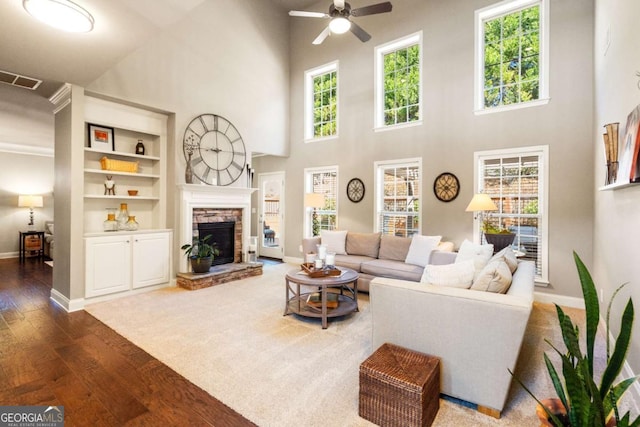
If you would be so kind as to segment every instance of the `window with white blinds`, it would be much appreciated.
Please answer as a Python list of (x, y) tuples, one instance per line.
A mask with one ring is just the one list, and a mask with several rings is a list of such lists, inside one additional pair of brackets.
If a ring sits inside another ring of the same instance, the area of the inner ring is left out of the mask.
[(318, 208), (305, 207), (305, 236), (315, 236), (320, 235), (320, 230), (333, 230), (337, 228), (338, 217), (337, 212), (338, 176), (338, 166), (318, 168), (309, 168), (305, 169), (305, 193), (311, 193), (322, 194), (324, 199), (323, 206)]
[[(538, 282), (547, 282), (548, 278), (548, 223), (547, 208), (548, 146), (541, 146), (517, 149), (501, 150), (476, 153), (476, 163), (478, 170), (478, 191), (489, 195), (499, 210), (485, 213), (484, 218), (495, 227), (506, 229), (516, 234), (512, 248), (516, 250), (521, 259), (534, 261), (536, 265), (536, 274)], [(480, 219), (476, 219), (476, 231), (481, 229)]]
[(421, 158), (388, 162), (375, 162), (376, 178), (376, 187), (375, 191), (376, 201), (376, 220), (375, 229), (385, 234), (407, 237), (420, 233), (421, 215)]

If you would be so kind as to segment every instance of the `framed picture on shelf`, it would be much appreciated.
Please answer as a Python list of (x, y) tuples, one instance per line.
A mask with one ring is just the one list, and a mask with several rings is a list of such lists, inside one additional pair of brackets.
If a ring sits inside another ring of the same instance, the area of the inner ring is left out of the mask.
[(88, 131), (89, 137), (88, 139), (89, 147), (94, 149), (98, 151), (115, 151), (115, 147), (114, 128), (104, 126), (88, 123)]

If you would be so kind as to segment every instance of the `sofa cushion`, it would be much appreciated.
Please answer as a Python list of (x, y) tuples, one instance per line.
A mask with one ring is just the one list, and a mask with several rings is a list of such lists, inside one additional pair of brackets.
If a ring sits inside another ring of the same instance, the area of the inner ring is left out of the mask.
[(499, 259), (491, 262), (486, 265), (478, 276), (474, 281), (471, 287), (472, 290), (484, 291), (504, 294), (507, 292), (511, 284), (512, 278), (512, 274), (508, 265), (504, 260)]
[(421, 280), (422, 283), (433, 284), (433, 285), (455, 287), (467, 289), (472, 285), (475, 269), (473, 260), (469, 260), (457, 263), (440, 265), (427, 265), (424, 270)]
[(419, 282), (421, 278), (424, 269), (422, 267), (411, 264), (404, 263), (403, 261), (395, 261), (386, 259), (379, 259), (361, 263), (361, 269), (362, 273), (370, 274), (377, 277), (383, 277), (400, 279)]
[(327, 246), (327, 252), (333, 252), (336, 254), (346, 254), (346, 242), (347, 230), (334, 231), (326, 230), (321, 230), (321, 243)]
[(360, 233), (348, 232), (346, 238), (346, 252), (350, 255), (361, 255), (373, 258), (377, 258), (379, 252), (381, 233)]
[(518, 262), (517, 258), (510, 246), (504, 248), (493, 256), (489, 261), (490, 263), (496, 260), (504, 260), (508, 266), (512, 274), (514, 273), (517, 268)]
[(411, 264), (418, 265), (424, 268), (428, 263), (430, 258), (431, 252), (437, 248), (442, 236), (432, 236), (414, 235), (411, 240), (411, 243), (406, 257), (404, 262)]
[(358, 255), (336, 255), (335, 260), (336, 265), (352, 269), (358, 272), (361, 272), (361, 265), (362, 263), (374, 260), (376, 258), (366, 256)]
[(387, 235), (381, 235), (380, 248), (378, 258), (382, 259), (400, 261), (404, 263), (411, 244), (412, 239), (410, 238)]
[(46, 232), (53, 235), (54, 233), (54, 223), (46, 223)]
[(471, 259), (474, 261), (475, 269), (477, 278), (482, 269), (486, 266), (493, 253), (493, 244), (482, 245), (473, 243), (466, 239), (465, 238), (459, 249), (455, 262), (463, 262)]

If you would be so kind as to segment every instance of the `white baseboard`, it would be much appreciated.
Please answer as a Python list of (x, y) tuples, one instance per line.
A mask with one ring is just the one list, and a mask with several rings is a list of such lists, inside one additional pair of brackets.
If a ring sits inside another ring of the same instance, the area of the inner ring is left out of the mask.
[(84, 299), (78, 299), (70, 300), (64, 295), (55, 289), (52, 289), (50, 295), (50, 299), (55, 303), (66, 311), (69, 312), (79, 311), (84, 309)]
[(8, 252), (4, 253), (0, 253), (0, 259), (17, 258), (19, 257), (19, 252)]
[(534, 292), (534, 301), (542, 303), (556, 304), (562, 306), (581, 309), (585, 309), (584, 301), (582, 298), (572, 297), (560, 295), (541, 292)]

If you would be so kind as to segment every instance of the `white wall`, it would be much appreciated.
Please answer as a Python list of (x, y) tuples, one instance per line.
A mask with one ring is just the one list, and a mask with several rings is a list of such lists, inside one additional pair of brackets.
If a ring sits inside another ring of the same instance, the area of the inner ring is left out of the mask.
[(19, 248), (18, 230), (27, 230), (29, 219), (29, 209), (18, 207), (18, 195), (44, 195), (43, 208), (34, 208), (35, 229), (44, 231), (44, 221), (53, 219), (53, 184), (54, 180), (53, 137), (53, 121), (52, 106), (47, 100), (30, 91), (2, 84), (0, 88), (0, 257), (10, 257), (17, 256)]
[(176, 139), (177, 170), (176, 183), (184, 183), (184, 157), (182, 153), (182, 140), (187, 123), (199, 114), (212, 113), (223, 116), (231, 121), (242, 135), (248, 151), (282, 155), (288, 152), (288, 18), (285, 12), (274, 7), (268, 2), (248, 0), (211, 0), (197, 7), (184, 19), (176, 23), (162, 34), (129, 56), (86, 88), (90, 90), (176, 113)]
[[(321, 46), (312, 46), (311, 41), (322, 31), (325, 21), (291, 17), (291, 156), (286, 159), (264, 157), (255, 160), (259, 173), (283, 169), (287, 175), (286, 198), (287, 237), (284, 250), (287, 256), (297, 257), (303, 229), (303, 168), (337, 164), (339, 168), (339, 228), (357, 231), (370, 231), (373, 226), (373, 162), (381, 160), (423, 157), (423, 234), (441, 234), (458, 245), (466, 238), (472, 239), (472, 215), (464, 211), (473, 194), (473, 151), (548, 144), (550, 148), (549, 252), (551, 285), (543, 291), (576, 297), (581, 295), (571, 251), (576, 248), (587, 263), (591, 263), (593, 218), (593, 154), (585, 142), (593, 139), (592, 116), (593, 105), (592, 66), (593, 2), (582, 0), (552, 1), (550, 9), (550, 103), (545, 106), (479, 116), (473, 115), (474, 10), (493, 4), (493, 0), (404, 0), (395, 2), (391, 13), (354, 19), (373, 36), (369, 42), (363, 44), (351, 34), (329, 37)], [(374, 47), (420, 30), (424, 32), (424, 88), (423, 92), (424, 122), (422, 126), (377, 133), (373, 131), (373, 99)], [(339, 59), (339, 117), (340, 135), (338, 139), (322, 143), (304, 144), (303, 139), (303, 71)], [(461, 191), (457, 199), (449, 203), (438, 202), (432, 192), (433, 180), (443, 171), (453, 172), (460, 179)], [(345, 194), (346, 183), (353, 177), (360, 177), (366, 185), (365, 199), (358, 204), (350, 203)], [(327, 2), (322, 0), (308, 10), (324, 10)], [(353, 1), (351, 6), (356, 7), (369, 3)]]
[[(640, 186), (611, 191), (596, 191), (604, 182), (605, 170), (602, 137), (603, 125), (613, 122), (620, 122), (623, 136), (627, 116), (640, 102), (639, 78), (635, 75), (640, 69), (640, 41), (637, 22), (640, 15), (640, 2), (633, 0), (595, 0), (595, 36), (594, 40), (595, 88), (596, 106), (595, 110), (593, 148), (596, 164), (595, 181), (591, 184), (595, 192), (594, 279), (598, 288), (602, 288), (608, 302), (615, 289), (623, 283), (630, 282), (617, 298), (614, 305), (616, 313), (621, 313), (628, 298), (632, 297), (637, 305), (640, 301), (640, 265), (638, 261), (638, 243), (640, 239)], [(628, 360), (634, 372), (640, 372), (640, 326), (636, 317)], [(612, 331), (616, 337), (619, 330), (619, 316), (613, 316)], [(606, 306), (601, 311), (605, 314)]]

